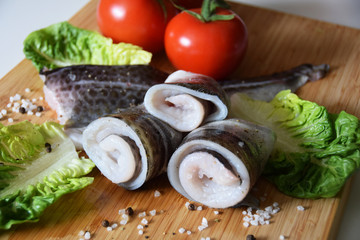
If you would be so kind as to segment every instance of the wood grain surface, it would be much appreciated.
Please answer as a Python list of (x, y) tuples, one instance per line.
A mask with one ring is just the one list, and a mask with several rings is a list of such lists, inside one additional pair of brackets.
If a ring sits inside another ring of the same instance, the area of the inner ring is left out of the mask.
[[(336, 237), (338, 223), (349, 192), (350, 181), (336, 197), (327, 199), (309, 200), (292, 198), (279, 193), (274, 186), (262, 178), (257, 183), (253, 194), (264, 199), (261, 203), (262, 209), (278, 201), (281, 211), (272, 217), (269, 225), (244, 227), (242, 211), (246, 208), (220, 210), (220, 214), (214, 214), (214, 209), (204, 208), (200, 211), (189, 211), (185, 206), (187, 200), (172, 189), (165, 174), (149, 182), (141, 189), (134, 191), (127, 191), (110, 182), (96, 169), (90, 175), (95, 177), (94, 183), (81, 191), (66, 195), (46, 210), (39, 222), (22, 224), (0, 233), (0, 239), (82, 239), (77, 234), (81, 231), (89, 231), (93, 239), (199, 239), (204, 236), (213, 239), (246, 239), (247, 234), (252, 234), (258, 239), (279, 239), (280, 234), (289, 239), (332, 239)], [(330, 112), (337, 113), (344, 110), (360, 118), (359, 98), (360, 94), (360, 70), (359, 66), (360, 52), (360, 31), (350, 28), (240, 4), (232, 4), (232, 9), (241, 16), (247, 25), (249, 33), (249, 47), (244, 61), (233, 76), (246, 77), (257, 76), (287, 69), (303, 63), (323, 64), (328, 63), (331, 67), (331, 72), (325, 79), (307, 84), (297, 92), (301, 97), (327, 107)], [(0, 107), (5, 107), (9, 100), (9, 97), (19, 93), (30, 99), (43, 96), (42, 88), (43, 84), (36, 70), (29, 60), (23, 60), (0, 81)], [(98, 31), (95, 13), (97, 1), (92, 1), (69, 21), (75, 26)], [(101, 224), (104, 219), (119, 224), (121, 217), (117, 211), (131, 206), (135, 212), (127, 224), (108, 232)], [(56, 114), (48, 108), (45, 101), (40, 103), (46, 108), (44, 114), (40, 117), (17, 114), (9, 114), (16, 122), (27, 119), (35, 123), (40, 123), (48, 120), (56, 121)], [(154, 56), (152, 64), (163, 70), (170, 72), (174, 70), (167, 60), (164, 53)], [(136, 215), (146, 210), (148, 223), (143, 235), (139, 235), (137, 227), (143, 220)], [(200, 232), (197, 227), (201, 224), (203, 216), (209, 221), (209, 227)], [(191, 231), (191, 235), (179, 233), (180, 227)], [(305, 211), (297, 211), (297, 205), (305, 206)], [(155, 209), (158, 213), (151, 217), (148, 212)], [(154, 197), (155, 190), (159, 190), (162, 196)], [(25, 93), (25, 88), (31, 88), (31, 93)], [(6, 119), (1, 121), (4, 124), (9, 124)]]

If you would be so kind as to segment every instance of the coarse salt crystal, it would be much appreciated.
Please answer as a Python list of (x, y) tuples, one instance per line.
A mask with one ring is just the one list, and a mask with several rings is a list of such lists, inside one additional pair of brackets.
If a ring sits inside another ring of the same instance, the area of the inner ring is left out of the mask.
[(242, 214), (245, 215), (248, 213), (245, 211), (243, 211)]
[(114, 229), (118, 227), (118, 224), (115, 223), (110, 226)]
[(27, 113), (29, 115), (33, 115), (34, 113), (33, 112), (29, 110)]
[(91, 236), (90, 232), (86, 231), (88, 232), (85, 232), (84, 238), (86, 239), (90, 239), (91, 237)]
[(139, 230), (138, 233), (139, 235), (143, 235), (144, 231), (143, 233), (143, 230)]
[(2, 108), (1, 112), (4, 116), (5, 115), (7, 114), (7, 110), (3, 109)]
[(129, 216), (128, 215), (124, 213), (123, 215), (122, 213), (122, 219), (128, 221), (129, 220)]
[(158, 197), (162, 194), (157, 190), (155, 190), (154, 195), (154, 197)]
[(279, 238), (280, 240), (284, 240), (285, 238), (285, 236), (284, 235), (280, 235)]
[(141, 220), (141, 223), (145, 225), (148, 224), (148, 220), (144, 218)]
[(12, 123), (13, 121), (13, 119), (12, 118), (8, 118), (8, 122)]
[(145, 211), (138, 214), (139, 219), (140, 218), (145, 217), (146, 216), (146, 212)]
[(184, 228), (180, 228), (178, 231), (180, 232), (178, 233), (182, 233), (181, 234), (185, 232), (186, 230)]
[(39, 100), (43, 100), (43, 97), (41, 96), (40, 95)]
[(1, 118), (2, 120), (3, 116), (0, 112), (0, 120)]
[(208, 226), (208, 222), (206, 218), (204, 216), (202, 219), (202, 223), (201, 224), (202, 226), (206, 226), (207, 227)]
[(127, 224), (127, 220), (123, 219), (120, 221), (121, 226), (122, 225), (126, 225)]
[(250, 222), (252, 219), (253, 221), (253, 219), (247, 216), (246, 216), (242, 219), (246, 222)]
[(28, 108), (29, 104), (27, 103), (23, 103), (22, 102), (21, 107), (26, 108)]
[(29, 93), (31, 91), (30, 88), (26, 88), (25, 91), (25, 92)]
[(188, 208), (190, 204), (190, 202), (186, 202), (185, 205), (186, 208)]
[(202, 231), (207, 227), (202, 226), (198, 226), (198, 230), (201, 231)]
[(20, 105), (20, 103), (16, 102), (15, 102), (13, 106), (15, 107), (19, 107)]
[(260, 214), (260, 215), (264, 213), (266, 211), (259, 209), (257, 211), (256, 209), (256, 214)]
[(37, 107), (37, 106), (32, 104), (30, 105), (29, 106), (30, 111), (31, 110), (35, 110)]
[(11, 108), (12, 107), (12, 103), (8, 103), (7, 106), (7, 108)]
[(109, 226), (105, 229), (107, 229), (107, 231), (112, 231), (113, 229), (113, 228)]
[(279, 203), (278, 202), (274, 202), (273, 205), (274, 207), (278, 207), (279, 205)]
[(143, 229), (144, 228), (143, 225), (139, 224), (137, 227), (137, 229)]
[(305, 209), (303, 206), (299, 205), (298, 207), (297, 205), (297, 210), (300, 211), (304, 211)]
[(273, 207), (271, 206), (269, 206), (265, 208), (265, 211), (271, 213), (273, 211)]
[(40, 118), (41, 114), (40, 112), (36, 112), (35, 116), (36, 115), (38, 118), (39, 116)]
[(251, 222), (250, 220), (250, 224), (254, 226), (258, 226), (259, 224), (260, 223), (256, 220), (252, 220)]
[(119, 215), (121, 215), (125, 214), (125, 209), (121, 209), (118, 211)]
[(155, 216), (156, 214), (156, 210), (154, 210), (156, 209), (152, 210), (149, 212), (151, 216)]
[(13, 98), (14, 101), (19, 101), (21, 99), (21, 95), (19, 94), (15, 94), (15, 96)]
[(279, 212), (280, 210), (280, 208), (275, 208), (274, 210), (273, 208), (272, 214), (275, 214)]
[(249, 227), (249, 222), (245, 222), (244, 221), (243, 226), (248, 227)]
[(188, 235), (191, 235), (192, 232), (189, 230), (187, 232)]
[(219, 211), (214, 211), (214, 214), (217, 215), (219, 214)]
[(35, 98), (34, 98), (30, 101), (35, 102), (38, 100)]
[(80, 236), (84, 236), (85, 232), (86, 231), (81, 230), (78, 234)]
[(202, 206), (198, 206), (197, 209), (199, 211), (203, 210), (202, 209)]

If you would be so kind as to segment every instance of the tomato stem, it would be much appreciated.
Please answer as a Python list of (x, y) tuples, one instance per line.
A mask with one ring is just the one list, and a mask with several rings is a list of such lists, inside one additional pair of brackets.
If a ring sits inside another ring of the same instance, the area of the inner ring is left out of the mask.
[(216, 14), (216, 10), (218, 7), (226, 9), (230, 9), (230, 5), (228, 4), (223, 0), (204, 0), (202, 4), (201, 10), (200, 14), (190, 10), (188, 10), (183, 7), (176, 4), (172, 1), (173, 5), (177, 8), (188, 13), (203, 22), (209, 22), (221, 20), (230, 20), (234, 18), (234, 14), (224, 15)]
[(161, 7), (164, 14), (164, 19), (166, 23), (167, 20), (167, 12), (165, 4), (163, 1), (164, 0), (157, 0), (157, 1)]

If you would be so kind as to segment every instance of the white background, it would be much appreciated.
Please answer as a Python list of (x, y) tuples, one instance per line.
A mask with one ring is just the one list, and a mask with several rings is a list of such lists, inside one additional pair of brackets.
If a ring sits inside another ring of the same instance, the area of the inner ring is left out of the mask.
[[(24, 57), (22, 50), (23, 45), (23, 41), (30, 32), (47, 26), (54, 23), (67, 20), (71, 17), (90, 0), (0, 0), (0, 79), (21, 61)], [(360, 0), (232, 0), (248, 4), (307, 17), (360, 29)], [(351, 240), (360, 239), (360, 193), (360, 175), (358, 171), (353, 182), (352, 189), (345, 212), (342, 218), (338, 240), (342, 239)]]

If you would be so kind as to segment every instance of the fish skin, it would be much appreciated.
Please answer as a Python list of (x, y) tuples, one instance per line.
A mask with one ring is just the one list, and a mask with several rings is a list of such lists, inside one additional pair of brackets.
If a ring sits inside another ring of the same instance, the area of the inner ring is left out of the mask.
[[(145, 94), (149, 87), (155, 84), (164, 82), (168, 74), (157, 69), (149, 65), (122, 65), (116, 66), (94, 65), (76, 65), (74, 66), (66, 67), (48, 71), (42, 71), (39, 73), (45, 76), (45, 89), (49, 90), (55, 96), (56, 100), (68, 116), (65, 120), (65, 127), (83, 127), (87, 125), (92, 121), (103, 115), (114, 113), (119, 109), (137, 105), (142, 103)], [(50, 108), (56, 109), (55, 105)], [(58, 112), (58, 119), (61, 113)]]
[[(198, 117), (203, 116), (203, 120), (196, 123), (200, 123), (224, 119), (227, 115), (230, 102), (227, 95), (216, 80), (210, 77), (203, 75), (179, 70), (169, 75), (169, 76), (163, 84), (158, 84), (150, 88), (145, 95), (144, 101), (144, 105), (147, 111), (157, 117), (166, 122), (179, 131), (188, 132), (198, 127), (192, 120), (189, 114), (195, 113)], [(191, 102), (183, 101), (178, 107), (175, 103), (176, 114), (166, 113), (168, 109), (172, 109), (175, 107), (166, 104), (168, 98), (173, 97), (180, 96), (182, 95), (186, 95), (194, 97), (201, 103), (205, 110), (204, 114), (194, 111)], [(182, 123), (187, 122), (192, 123), (187, 126), (183, 127)], [(188, 103), (186, 108), (184, 103)]]
[[(62, 123), (67, 128), (74, 128), (85, 127), (92, 121), (104, 115), (117, 112), (117, 110), (141, 104), (148, 88), (156, 84), (163, 83), (169, 75), (169, 74), (153, 67), (149, 65), (121, 65), (117, 66), (95, 65), (75, 65), (67, 67), (46, 71), (42, 71), (39, 73), (45, 77), (45, 84), (44, 88), (53, 93), (62, 109), (69, 115)], [(329, 69), (329, 65), (325, 64), (317, 65), (307, 64), (303, 64), (289, 70), (270, 75), (246, 79), (236, 79), (220, 81), (220, 85), (230, 98), (233, 93), (242, 92), (247, 94), (252, 98), (260, 100), (269, 101), (280, 91), (286, 89), (290, 89), (294, 92), (308, 81), (315, 81), (325, 76)], [(62, 113), (58, 112), (55, 106), (49, 105), (52, 109), (56, 110), (59, 118)], [(105, 90), (104, 86), (111, 86)], [(79, 79), (85, 80), (81, 83)], [(120, 81), (117, 77), (121, 76)], [(130, 75), (126, 74), (129, 71)], [(109, 98), (106, 96), (113, 96)]]
[[(170, 127), (167, 123), (161, 121), (145, 111), (142, 105), (136, 107), (132, 107), (122, 110), (118, 113), (105, 116), (105, 118), (114, 118), (126, 123), (127, 127), (119, 130), (127, 133), (123, 135), (131, 137), (135, 132), (141, 143), (133, 149), (144, 149), (144, 155), (141, 156), (143, 161), (146, 161), (146, 164), (139, 164), (137, 174), (129, 181), (122, 183), (118, 183), (118, 185), (129, 190), (134, 190), (139, 188), (147, 181), (165, 172), (166, 170), (169, 158), (183, 139), (183, 134)], [(95, 146), (87, 144), (92, 140), (94, 131), (97, 131), (93, 126), (96, 121), (99, 121), (103, 118), (99, 118), (87, 126), (84, 132), (83, 137), (85, 140), (84, 148), (89, 157), (93, 160), (96, 165), (102, 160), (93, 155), (93, 151), (95, 151)], [(116, 129), (111, 128), (112, 134), (118, 134)], [(104, 125), (98, 130), (102, 131), (108, 127)], [(144, 170), (145, 174), (141, 174)]]
[(274, 98), (277, 93), (283, 90), (287, 90), (290, 89), (293, 93), (302, 86), (309, 81), (316, 81), (326, 76), (329, 71), (330, 67), (328, 64), (312, 65), (314, 64), (302, 64), (300, 65), (285, 71), (275, 73), (271, 75), (266, 75), (258, 77), (251, 78), (240, 80), (242, 79), (236, 79), (221, 81), (220, 84), (226, 93), (231, 97), (232, 94), (237, 93), (245, 93), (250, 97), (257, 100), (270, 101)]
[(244, 165), (249, 176), (248, 184), (249, 184), (248, 192), (244, 193), (244, 198), (239, 200), (237, 203), (231, 206), (217, 206), (217, 208), (235, 207), (244, 206), (258, 207), (259, 203), (258, 199), (250, 194), (250, 190), (254, 185), (262, 173), (268, 158), (272, 150), (276, 138), (275, 134), (271, 129), (244, 121), (239, 119), (226, 119), (228, 120), (217, 121), (206, 124), (200, 127), (186, 135), (181, 144), (174, 153), (169, 162), (167, 174), (171, 184), (180, 194), (193, 201), (196, 201), (189, 196), (181, 185), (179, 174), (179, 169), (181, 161), (189, 154), (199, 151), (212, 152), (218, 152), (218, 154), (224, 154), (223, 148), (232, 153), (234, 156), (227, 159), (223, 156), (224, 159), (220, 159), (215, 155), (220, 161), (228, 160), (228, 164), (223, 163), (226, 168), (230, 169), (229, 166), (233, 166), (231, 170), (240, 176), (244, 173), (238, 171), (235, 166), (239, 165), (239, 161)]

